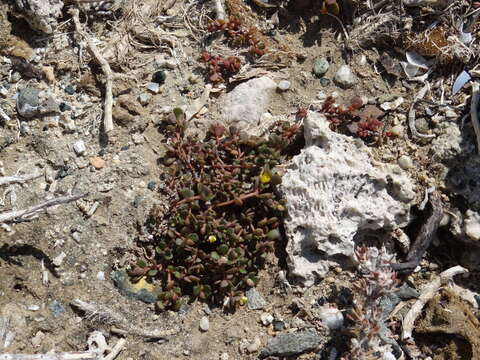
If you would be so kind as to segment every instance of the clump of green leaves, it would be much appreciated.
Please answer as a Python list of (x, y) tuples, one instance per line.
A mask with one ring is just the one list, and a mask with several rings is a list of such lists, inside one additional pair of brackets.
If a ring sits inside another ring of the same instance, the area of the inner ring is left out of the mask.
[(233, 128), (228, 129), (218, 124), (212, 125), (205, 139), (200, 140), (194, 136), (187, 136), (183, 111), (176, 109), (165, 120), (169, 141), (163, 162), (169, 172), (167, 183), (174, 195), (169, 212), (165, 216), (156, 208), (152, 208), (148, 224), (152, 239), (147, 248), (145, 258), (131, 268), (130, 275), (135, 278), (146, 276), (161, 281), (163, 289), (157, 304), (159, 308), (180, 308), (182, 295), (187, 295), (205, 300), (222, 301), (227, 297), (231, 306), (241, 305), (244, 290), (255, 285), (259, 281), (257, 276), (267, 254), (273, 250), (275, 241), (279, 239), (281, 219), (285, 212), (285, 203), (276, 193), (275, 188), (281, 181), (281, 176), (273, 170), (288, 157), (300, 131), (300, 127), (296, 125), (280, 124), (272, 131), (268, 139), (249, 136)]

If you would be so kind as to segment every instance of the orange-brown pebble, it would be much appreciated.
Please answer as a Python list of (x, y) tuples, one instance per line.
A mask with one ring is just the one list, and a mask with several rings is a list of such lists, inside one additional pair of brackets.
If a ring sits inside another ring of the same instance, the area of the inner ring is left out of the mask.
[(105, 166), (105, 160), (100, 157), (93, 157), (89, 159), (90, 161), (90, 163), (94, 168), (98, 170), (101, 169)]

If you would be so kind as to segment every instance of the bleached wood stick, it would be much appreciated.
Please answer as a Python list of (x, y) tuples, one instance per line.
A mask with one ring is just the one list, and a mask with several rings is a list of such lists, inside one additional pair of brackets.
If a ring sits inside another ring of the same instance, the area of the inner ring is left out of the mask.
[(21, 220), (33, 215), (38, 212), (46, 208), (57, 205), (62, 204), (68, 203), (79, 199), (88, 195), (87, 193), (83, 194), (71, 195), (51, 199), (26, 209), (19, 210), (2, 213), (0, 213), (0, 224), (6, 222), (17, 220)]
[(111, 69), (109, 64), (101, 54), (96, 46), (85, 31), (83, 31), (82, 27), (79, 20), (79, 10), (75, 8), (71, 8), (69, 11), (72, 17), (76, 30), (87, 43), (87, 48), (91, 55), (97, 62), (100, 65), (103, 72), (106, 77), (105, 91), (104, 112), (104, 129), (106, 133), (107, 133), (113, 130), (112, 112), (113, 100), (112, 92), (113, 84), (113, 73)]
[(116, 344), (113, 348), (111, 352), (106, 356), (101, 359), (103, 360), (111, 360), (115, 359), (118, 354), (123, 350), (126, 340), (123, 338), (121, 338)]
[(42, 174), (34, 173), (35, 174), (20, 175), (10, 176), (0, 177), (0, 185), (2, 185), (14, 183), (22, 183), (42, 176)]
[(419, 297), (406, 315), (403, 321), (402, 328), (403, 326), (401, 340), (406, 340), (412, 337), (412, 333), (415, 321), (418, 317), (422, 311), (423, 307), (431, 300), (440, 289), (442, 285), (446, 284), (449, 281), (456, 275), (466, 273), (469, 271), (461, 266), (456, 266), (442, 272), (439, 277), (435, 279), (424, 288), (423, 289)]
[(0, 360), (98, 360), (98, 355), (94, 352), (86, 351), (88, 352), (69, 352), (54, 354), (0, 354)]
[(124, 318), (124, 317), (105, 306), (85, 302), (79, 299), (75, 299), (70, 303), (84, 312), (88, 316), (86, 317), (94, 318), (98, 321), (112, 325), (115, 325), (125, 331), (115, 331), (118, 333), (141, 336), (142, 337), (160, 339), (175, 334), (179, 331), (174, 329), (166, 330), (159, 330), (155, 329), (149, 330), (140, 328), (132, 324)]
[(470, 112), (472, 124), (473, 124), (474, 130), (476, 136), (477, 144), (477, 150), (480, 154), (480, 126), (478, 116), (478, 110), (480, 94), (479, 91), (479, 87), (480, 87), (478, 82), (474, 82), (473, 84), (472, 82), (472, 95)]

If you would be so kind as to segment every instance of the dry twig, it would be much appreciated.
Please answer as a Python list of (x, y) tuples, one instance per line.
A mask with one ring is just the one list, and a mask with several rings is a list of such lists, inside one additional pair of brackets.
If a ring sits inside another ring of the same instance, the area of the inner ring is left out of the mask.
[(25, 220), (34, 215), (40, 211), (45, 209), (56, 205), (68, 203), (79, 199), (88, 195), (86, 192), (85, 194), (69, 195), (61, 197), (54, 198), (26, 209), (18, 210), (2, 213), (0, 213), (0, 224), (5, 222)]
[(96, 46), (92, 41), (85, 31), (83, 31), (82, 27), (79, 20), (79, 10), (75, 8), (71, 8), (69, 11), (72, 17), (76, 30), (87, 43), (87, 48), (91, 55), (97, 62), (101, 67), (103, 72), (106, 77), (105, 91), (104, 112), (104, 131), (108, 133), (113, 130), (112, 110), (113, 102), (112, 90), (113, 86), (113, 73), (111, 69), (109, 64), (101, 54)]
[(476, 136), (477, 144), (477, 150), (480, 154), (480, 125), (478, 117), (478, 112), (479, 100), (480, 96), (479, 89), (480, 86), (478, 82), (474, 82), (473, 84), (472, 82), (472, 95), (470, 112), (472, 124), (473, 124), (474, 130)]
[(437, 192), (433, 192), (430, 196), (430, 202), (432, 210), (430, 215), (426, 222), (423, 224), (417, 237), (407, 256), (405, 263), (395, 264), (391, 264), (392, 269), (400, 273), (408, 273), (413, 272), (418, 265), (429, 246), (440, 224), (443, 214), (443, 210), (440, 196)]
[(42, 174), (36, 173), (33, 174), (21, 175), (10, 176), (0, 177), (0, 186), (3, 185), (14, 183), (22, 183), (39, 177), (43, 175)]
[(403, 328), (401, 337), (403, 341), (412, 338), (412, 333), (415, 321), (420, 314), (423, 308), (435, 295), (440, 289), (444, 285), (449, 281), (452, 280), (453, 276), (460, 274), (467, 273), (468, 270), (460, 266), (456, 266), (442, 272), (439, 277), (434, 280), (423, 289), (417, 301), (413, 305), (409, 311), (404, 318), (402, 326)]
[(99, 358), (95, 352), (88, 351), (86, 352), (69, 352), (54, 354), (0, 354), (0, 360), (96, 360)]
[(117, 333), (135, 335), (148, 338), (160, 339), (177, 333), (178, 331), (174, 329), (168, 330), (161, 330), (153, 329), (155, 330), (143, 329), (133, 325), (126, 319), (124, 317), (105, 306), (85, 302), (79, 299), (74, 299), (71, 303), (72, 305), (85, 312), (88, 318), (92, 318), (98, 321), (119, 327), (120, 329), (115, 329)]

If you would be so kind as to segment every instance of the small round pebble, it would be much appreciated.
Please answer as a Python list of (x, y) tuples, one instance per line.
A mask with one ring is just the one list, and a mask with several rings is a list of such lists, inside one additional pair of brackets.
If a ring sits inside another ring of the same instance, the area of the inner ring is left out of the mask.
[(341, 87), (346, 88), (352, 87), (357, 81), (357, 80), (351, 69), (348, 65), (342, 65), (338, 70), (335, 75), (335, 80)]
[(90, 161), (90, 163), (94, 168), (98, 170), (103, 168), (104, 167), (106, 162), (100, 157), (93, 157), (89, 159)]
[(209, 321), (208, 317), (204, 316), (200, 319), (200, 325), (199, 323), (200, 330), (205, 331), (205, 332), (209, 330)]
[(278, 83), (278, 88), (283, 91), (285, 91), (289, 89), (291, 85), (290, 81), (286, 80), (283, 80)]
[(402, 136), (404, 131), (404, 127), (400, 125), (395, 125), (397, 126), (392, 127), (390, 131), (391, 134), (395, 136)]
[(320, 77), (320, 81), (319, 79), (321, 85), (323, 86), (327, 86), (331, 84), (331, 80), (327, 78), (323, 77), (321, 79)]
[(155, 181), (151, 181), (147, 184), (147, 188), (152, 191), (154, 191), (156, 186), (156, 182)]
[(325, 57), (321, 57), (316, 59), (313, 65), (313, 73), (318, 77), (320, 77), (324, 75), (328, 70), (330, 65), (328, 61)]
[(412, 159), (408, 156), (407, 155), (403, 155), (398, 159), (398, 163), (401, 168), (405, 170), (407, 170), (413, 167), (413, 163)]
[(246, 349), (248, 353), (252, 353), (257, 352), (261, 345), (261, 342), (259, 338), (257, 336), (247, 347)]
[(76, 92), (75, 88), (71, 85), (67, 85), (64, 89), (64, 90), (67, 94), (72, 95)]
[(283, 331), (286, 327), (284, 322), (279, 320), (275, 320), (273, 323), (273, 327), (275, 331)]

